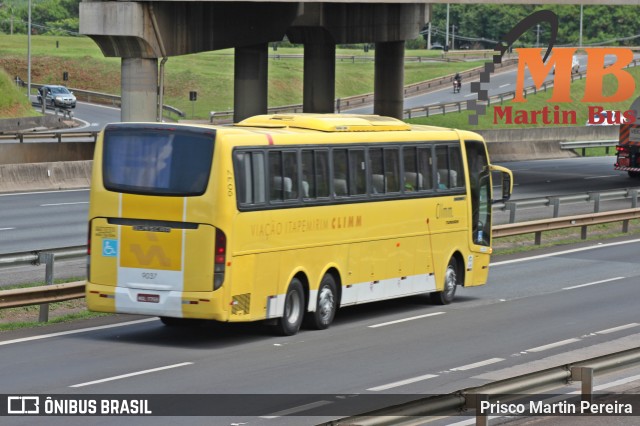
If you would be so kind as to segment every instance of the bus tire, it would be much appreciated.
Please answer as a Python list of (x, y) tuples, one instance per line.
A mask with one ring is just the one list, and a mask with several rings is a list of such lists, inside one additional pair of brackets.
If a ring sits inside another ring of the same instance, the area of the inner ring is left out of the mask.
[(318, 330), (328, 329), (334, 318), (337, 308), (337, 293), (335, 279), (331, 274), (325, 274), (320, 284), (318, 291), (318, 295), (315, 312), (310, 312), (307, 314), (306, 323), (309, 327)]
[(439, 305), (446, 305), (451, 303), (454, 299), (456, 290), (458, 283), (458, 268), (457, 261), (453, 258), (451, 258), (447, 267), (445, 274), (443, 291), (433, 292), (430, 295), (432, 303)]
[(304, 298), (305, 300), (303, 286), (298, 278), (294, 278), (291, 282), (286, 293), (283, 316), (277, 320), (277, 330), (279, 335), (288, 336), (296, 334), (299, 330), (304, 317)]

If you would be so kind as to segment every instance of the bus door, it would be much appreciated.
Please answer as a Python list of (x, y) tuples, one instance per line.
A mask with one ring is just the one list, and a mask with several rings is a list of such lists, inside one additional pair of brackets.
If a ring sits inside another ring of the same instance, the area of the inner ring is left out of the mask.
[(468, 257), (466, 266), (467, 272), (472, 274), (472, 279), (467, 281), (468, 285), (480, 285), (486, 283), (488, 276), (489, 259), (491, 240), (491, 173), (485, 146), (481, 141), (465, 141), (467, 161), (467, 168), (469, 175), (471, 215), (470, 219), (471, 253)]

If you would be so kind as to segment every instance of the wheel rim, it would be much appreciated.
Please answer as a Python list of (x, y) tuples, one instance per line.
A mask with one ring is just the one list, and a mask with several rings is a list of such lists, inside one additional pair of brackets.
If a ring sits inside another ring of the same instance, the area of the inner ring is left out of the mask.
[(330, 321), (335, 305), (334, 294), (328, 286), (324, 286), (321, 290), (319, 295), (318, 306), (318, 310), (319, 316), (322, 322), (326, 323)]
[(453, 265), (449, 265), (447, 269), (446, 274), (444, 286), (444, 294), (447, 299), (449, 299), (453, 297), (455, 293), (457, 281), (457, 276), (456, 271)]
[(285, 306), (285, 311), (284, 316), (287, 322), (291, 324), (295, 324), (298, 320), (301, 314), (301, 301), (298, 292), (294, 291), (287, 295)]

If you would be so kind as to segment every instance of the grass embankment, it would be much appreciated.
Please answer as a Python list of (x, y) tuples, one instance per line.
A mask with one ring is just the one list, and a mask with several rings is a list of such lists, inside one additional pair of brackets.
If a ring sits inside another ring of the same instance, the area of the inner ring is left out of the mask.
[(13, 81), (13, 77), (8, 74), (0, 67), (0, 93), (2, 94), (0, 97), (0, 119), (4, 118), (37, 116), (39, 114), (34, 110), (24, 92), (19, 89)]
[[(69, 87), (111, 94), (120, 94), (120, 58), (105, 58), (96, 44), (87, 37), (33, 36), (32, 41), (32, 82), (39, 83), (64, 84)], [(222, 111), (231, 110), (233, 105), (233, 90), (234, 60), (233, 49), (170, 57), (165, 66), (165, 103), (181, 109), (191, 118), (193, 108), (196, 118), (208, 118), (210, 111)], [(278, 59), (274, 55), (303, 54), (303, 48), (280, 48), (276, 51), (269, 51), (269, 71), (268, 106), (278, 106), (302, 103), (303, 85), (303, 62), (302, 58)], [(345, 97), (373, 92), (374, 63), (370, 60), (336, 60), (336, 97)], [(406, 62), (405, 67), (405, 85), (418, 82), (482, 65), (484, 60), (472, 62)], [(10, 75), (19, 75), (26, 80), (27, 60), (25, 53), (26, 35), (2, 36), (0, 48), (0, 68), (4, 68)], [(349, 55), (373, 58), (374, 51), (350, 50), (338, 49), (337, 56)], [(441, 52), (418, 50), (405, 52), (406, 56), (441, 57)], [(199, 99), (193, 103), (189, 101), (189, 91), (196, 91)], [(69, 81), (62, 82), (63, 71), (69, 72)]]

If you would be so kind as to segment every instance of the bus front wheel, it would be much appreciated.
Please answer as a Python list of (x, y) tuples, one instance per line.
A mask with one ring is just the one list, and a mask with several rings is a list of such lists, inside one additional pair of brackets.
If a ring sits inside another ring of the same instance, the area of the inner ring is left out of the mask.
[(451, 257), (445, 273), (443, 291), (434, 292), (430, 294), (431, 300), (434, 304), (443, 305), (450, 304), (454, 299), (456, 290), (458, 283), (457, 263), (455, 259)]
[(277, 327), (279, 334), (286, 336), (295, 335), (299, 330), (303, 319), (304, 311), (304, 293), (302, 285), (299, 279), (294, 278), (288, 288), (285, 298), (284, 309), (283, 316), (278, 320)]
[(323, 278), (319, 286), (317, 303), (315, 312), (309, 312), (307, 315), (307, 325), (314, 329), (320, 330), (327, 329), (333, 321), (337, 308), (337, 295), (335, 279), (331, 274), (326, 274)]

